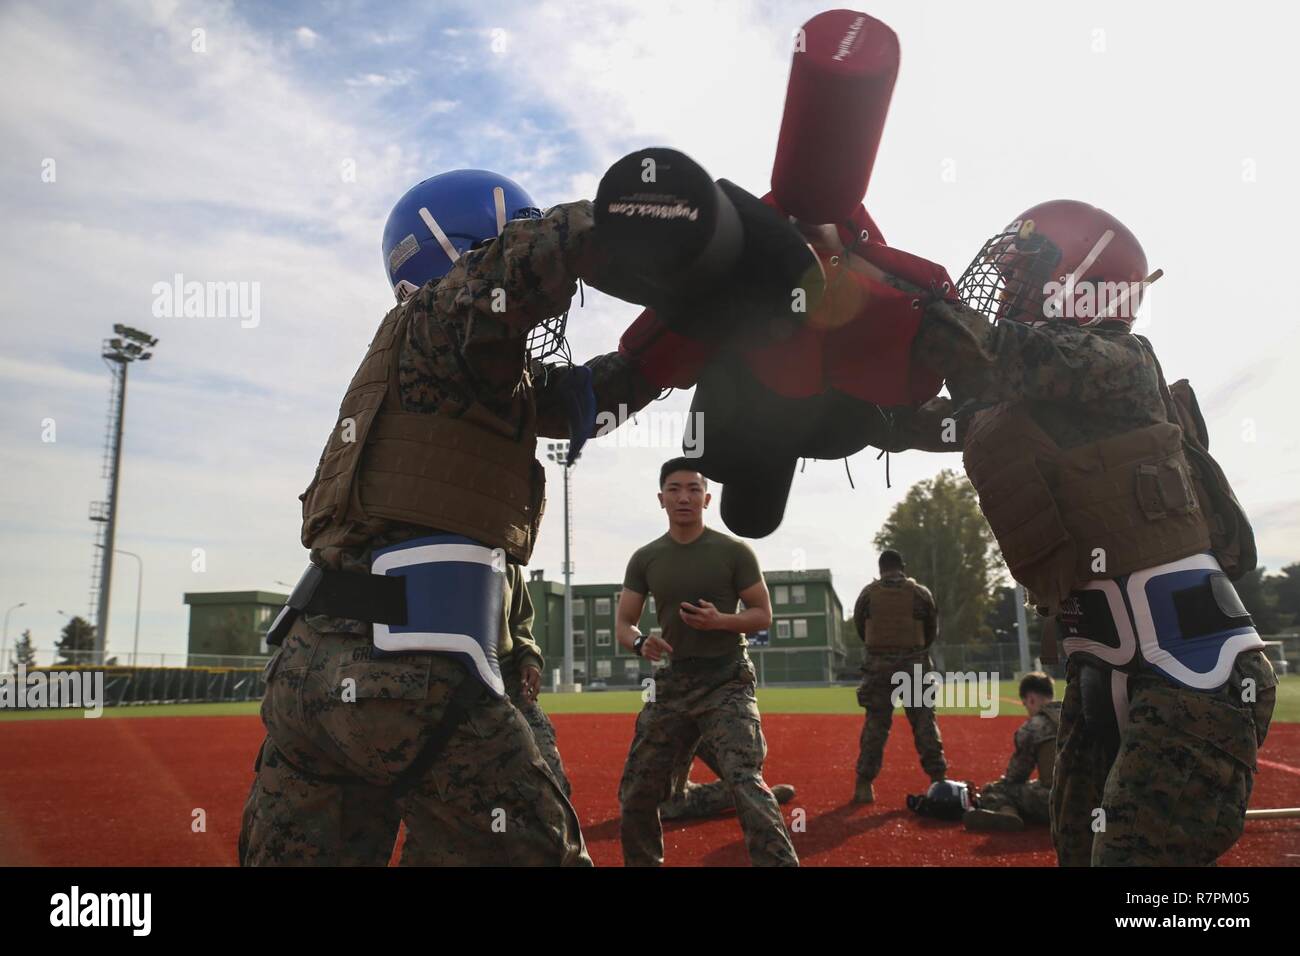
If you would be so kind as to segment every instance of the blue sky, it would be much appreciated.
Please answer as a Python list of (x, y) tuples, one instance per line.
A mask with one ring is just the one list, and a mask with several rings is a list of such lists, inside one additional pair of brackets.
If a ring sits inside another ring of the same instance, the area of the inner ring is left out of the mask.
[[(119, 545), (145, 558), (142, 650), (184, 650), (184, 591), (269, 587), (301, 570), (298, 494), (308, 481), (345, 386), (391, 298), (380, 263), (379, 236), (388, 208), (415, 181), (451, 167), (484, 166), (514, 177), (545, 205), (592, 195), (603, 168), (636, 146), (670, 144), (758, 194), (766, 191), (788, 72), (790, 33), (822, 4), (675, 3), (7, 3), (0, 7), (0, 282), (0, 470), (0, 605), (29, 604), (14, 614), (10, 637), (29, 626), (40, 646), (54, 641), (62, 610), (85, 614), (92, 535), (87, 502), (105, 497), (98, 469), (109, 380), (97, 347), (116, 321), (141, 326), (160, 338), (155, 361), (132, 372)], [(867, 204), (892, 243), (960, 271), (983, 240), (1035, 201), (1077, 197), (1111, 210), (1132, 228), (1166, 278), (1151, 291), (1148, 331), (1171, 377), (1190, 377), (1202, 397), (1219, 457), (1256, 523), (1269, 567), (1300, 559), (1300, 441), (1293, 417), (1292, 363), (1300, 350), (1287, 281), (1293, 269), (1297, 138), (1284, 97), (1300, 85), (1291, 43), (1300, 17), (1269, 3), (1237, 4), (1232, 19), (1185, 16), (1177, 5), (899, 2), (866, 7), (900, 34), (903, 62)], [(872, 451), (851, 461), (858, 490), (850, 491), (840, 462), (812, 462), (797, 479), (785, 526), (755, 546), (766, 568), (829, 567), (846, 602), (871, 575), (871, 537), (910, 483), (961, 463), (956, 456), (895, 455), (890, 489)], [(631, 549), (663, 531), (651, 477), (670, 449), (595, 446), (575, 472), (577, 580), (617, 581)], [(179, 273), (192, 280), (260, 283), (261, 322), (249, 329), (233, 318), (154, 318), (151, 287)], [(575, 357), (610, 350), (637, 309), (593, 293), (569, 321)], [(134, 616), (134, 564), (119, 569), (109, 644), (120, 651)], [(532, 566), (559, 572), (559, 474), (552, 471), (553, 504)], [(659, 411), (684, 412), (690, 396), (674, 394)], [(194, 548), (206, 554), (206, 571), (193, 571)], [(40, 440), (52, 418), (57, 440)]]

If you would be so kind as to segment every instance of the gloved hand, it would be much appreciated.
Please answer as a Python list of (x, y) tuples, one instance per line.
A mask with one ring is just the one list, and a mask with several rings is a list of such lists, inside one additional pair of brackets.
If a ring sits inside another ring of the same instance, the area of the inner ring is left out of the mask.
[(640, 375), (653, 385), (662, 388), (688, 388), (695, 385), (703, 368), (718, 351), (718, 346), (684, 336), (661, 321), (653, 310), (646, 310), (624, 332), (619, 343), (619, 352), (635, 364)]

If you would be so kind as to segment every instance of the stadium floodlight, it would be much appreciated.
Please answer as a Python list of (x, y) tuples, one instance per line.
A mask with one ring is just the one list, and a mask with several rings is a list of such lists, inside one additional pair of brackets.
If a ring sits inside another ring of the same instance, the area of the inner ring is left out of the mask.
[(159, 339), (142, 330), (119, 323), (113, 326), (114, 337), (103, 341), (100, 354), (114, 375), (103, 471), (109, 486), (108, 500), (102, 509), (92, 509), (92, 519), (101, 522), (97, 532), (96, 551), (92, 570), (91, 603), (96, 620), (95, 636), (95, 663), (102, 663), (107, 638), (116, 520), (128, 367), (132, 362), (150, 359)]
[(571, 549), (572, 536), (571, 525), (571, 492), (570, 475), (572, 464), (569, 459), (569, 441), (547, 442), (547, 458), (563, 467), (564, 495), (563, 519), (564, 523), (564, 632), (563, 636), (564, 652), (562, 671), (562, 686), (572, 690), (574, 679), (572, 572)]

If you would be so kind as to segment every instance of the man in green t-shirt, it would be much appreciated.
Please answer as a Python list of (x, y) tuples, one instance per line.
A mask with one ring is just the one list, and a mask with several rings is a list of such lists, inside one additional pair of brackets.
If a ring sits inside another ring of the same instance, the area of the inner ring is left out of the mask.
[[(658, 806), (671, 795), (674, 766), (682, 752), (698, 739), (711, 749), (732, 792), (751, 860), (756, 865), (798, 865), (776, 798), (761, 777), (766, 750), (755, 693), (756, 674), (746, 652), (745, 634), (771, 625), (770, 599), (753, 551), (745, 543), (705, 527), (702, 515), (710, 500), (706, 479), (687, 458), (669, 460), (661, 469), (659, 501), (670, 521), (667, 534), (636, 551), (629, 562), (618, 607), (617, 637), (621, 645), (656, 663), (670, 655), (671, 663), (657, 670), (639, 718), (619, 788), (622, 842), (625, 865), (660, 865), (663, 861), (663, 837)], [(643, 635), (637, 626), (648, 594), (654, 597), (662, 636)], [(740, 600), (746, 609), (735, 613)]]

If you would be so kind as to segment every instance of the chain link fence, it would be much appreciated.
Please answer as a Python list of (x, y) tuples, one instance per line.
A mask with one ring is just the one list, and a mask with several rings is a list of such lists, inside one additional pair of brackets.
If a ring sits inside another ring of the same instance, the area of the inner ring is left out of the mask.
[(63, 653), (51, 649), (37, 650), (30, 665), (19, 660), (11, 647), (0, 669), (0, 679), (22, 684), (24, 693), (10, 695), (12, 709), (40, 709), (82, 705), (82, 701), (68, 705), (67, 687), (97, 687), (99, 706), (108, 707), (147, 704), (254, 701), (261, 699), (265, 690), (263, 671), (268, 657), (243, 655), (138, 654), (133, 664), (109, 653), (100, 665), (94, 651)]

